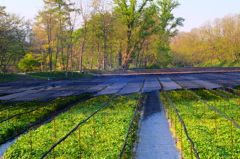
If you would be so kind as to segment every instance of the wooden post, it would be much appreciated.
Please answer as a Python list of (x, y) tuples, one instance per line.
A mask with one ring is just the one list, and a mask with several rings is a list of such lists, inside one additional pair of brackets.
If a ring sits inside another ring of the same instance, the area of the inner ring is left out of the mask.
[(72, 113), (72, 105), (70, 108), (70, 118), (71, 124), (73, 124)]
[(41, 112), (39, 108), (38, 110), (38, 120), (40, 125), (41, 114), (40, 116), (40, 114)]
[[(9, 116), (9, 109), (7, 109), (7, 117), (6, 120)], [(7, 120), (7, 124), (9, 125), (9, 120)]]
[(80, 104), (82, 104), (83, 114), (85, 113), (84, 106), (84, 101)]
[[(177, 116), (175, 111), (174, 119), (174, 123), (175, 131), (175, 137), (177, 138), (177, 118), (176, 120)], [(176, 141), (177, 144), (177, 139)]]
[(238, 122), (238, 117), (239, 119), (238, 115), (238, 111), (240, 111), (238, 109), (239, 105), (239, 101), (237, 101), (236, 106), (236, 122)]
[(189, 144), (191, 145), (190, 148), (191, 148), (190, 151), (191, 159), (193, 159), (193, 154), (192, 145), (193, 147), (192, 143)]
[[(56, 142), (57, 135), (56, 134), (56, 117), (54, 115), (54, 142)], [(56, 158), (55, 153), (53, 148), (53, 158), (55, 159)]]
[(56, 136), (57, 138), (56, 131), (56, 116), (54, 116), (54, 141), (56, 141)]
[[(130, 128), (130, 148), (131, 152), (132, 152), (133, 142), (132, 130), (133, 128)], [(134, 125), (132, 126), (134, 127)], [(132, 153), (131, 153), (131, 154), (132, 154)]]
[(233, 123), (234, 122), (230, 121), (230, 133), (231, 147), (231, 152), (233, 157), (233, 150), (234, 146), (233, 139), (233, 134), (232, 129)]
[(127, 157), (126, 152), (126, 147), (124, 150), (123, 158), (126, 159), (126, 155)]
[(15, 131), (17, 135), (18, 133), (18, 119), (17, 121), (16, 117), (14, 117), (15, 123)]
[(216, 110), (214, 110), (214, 114), (215, 118), (214, 117), (215, 121), (215, 132), (217, 136), (217, 121)]
[(204, 123), (206, 123), (206, 104), (204, 104)]
[(32, 146), (33, 148), (32, 143), (32, 134), (31, 129), (29, 129), (29, 133), (30, 143), (30, 159), (32, 158)]
[(183, 127), (181, 122), (180, 121), (181, 127), (181, 137), (180, 135), (181, 141), (181, 154), (183, 154), (183, 135), (182, 137), (183, 133)]
[(106, 125), (106, 108), (102, 108), (105, 110), (103, 110), (104, 120), (104, 125)]
[(197, 115), (198, 112), (198, 108), (197, 110), (198, 106), (195, 106), (195, 112)]
[(80, 125), (78, 128), (78, 136), (79, 150), (79, 158), (81, 159), (82, 158), (81, 145), (81, 138), (80, 129)]
[(58, 99), (55, 99), (54, 104), (54, 113), (56, 113), (57, 109), (57, 105), (56, 100)]
[(95, 120), (94, 119), (95, 115), (93, 115), (92, 118), (93, 119), (92, 122), (93, 127), (93, 131), (94, 141), (96, 139), (95, 128)]

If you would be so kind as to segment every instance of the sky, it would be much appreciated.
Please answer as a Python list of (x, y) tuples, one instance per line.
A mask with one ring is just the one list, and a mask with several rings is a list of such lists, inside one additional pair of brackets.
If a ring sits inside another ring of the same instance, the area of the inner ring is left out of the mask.
[(175, 8), (174, 15), (177, 17), (182, 17), (185, 19), (184, 23), (184, 27), (180, 28), (181, 31), (190, 31), (191, 29), (199, 27), (203, 25), (208, 21), (212, 21), (217, 18), (222, 18), (228, 15), (232, 14), (232, 15), (236, 14), (240, 14), (240, 0), (179, 0), (177, 1), (181, 4), (176, 10)]
[[(184, 23), (184, 27), (179, 28), (180, 31), (190, 31), (191, 29), (199, 27), (209, 21), (212, 21), (217, 18), (222, 18), (227, 15), (232, 14), (240, 14), (240, 0), (178, 0), (178, 1), (181, 5), (173, 11), (174, 15), (177, 17), (182, 17), (185, 19)], [(43, 7), (43, 4), (42, 0), (0, 0), (0, 6), (6, 6), (6, 11), (9, 12), (18, 14), (25, 17), (27, 19), (33, 19), (36, 15), (39, 10)]]

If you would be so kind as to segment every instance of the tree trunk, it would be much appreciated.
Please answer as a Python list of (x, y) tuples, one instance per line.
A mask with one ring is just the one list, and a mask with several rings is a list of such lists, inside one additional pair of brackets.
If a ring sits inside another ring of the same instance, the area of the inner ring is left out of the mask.
[(106, 70), (107, 68), (107, 39), (105, 35), (104, 37), (104, 49), (103, 54), (104, 52), (103, 59), (103, 69)]
[(51, 49), (50, 45), (48, 49), (49, 59), (49, 63), (50, 75), (52, 75), (52, 56)]
[(120, 66), (121, 68), (122, 64), (122, 43), (120, 43), (120, 50), (118, 52), (118, 66)]
[(83, 71), (82, 67), (83, 57), (83, 52), (81, 50), (80, 55), (79, 69), (80, 73), (84, 72)]
[(80, 60), (79, 67), (80, 73), (83, 73), (83, 56), (85, 45), (85, 36), (84, 38), (81, 45), (80, 56)]

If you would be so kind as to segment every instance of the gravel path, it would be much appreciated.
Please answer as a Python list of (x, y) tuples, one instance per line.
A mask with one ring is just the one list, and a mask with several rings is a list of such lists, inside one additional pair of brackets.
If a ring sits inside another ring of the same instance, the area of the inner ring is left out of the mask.
[(178, 159), (181, 157), (180, 153), (176, 147), (175, 146), (175, 140), (172, 138), (168, 122), (164, 112), (165, 112), (163, 107), (161, 105), (158, 97), (159, 93), (158, 91), (154, 91), (154, 92), (149, 93), (146, 100), (144, 112), (144, 116), (140, 129), (140, 134), (139, 142), (137, 146), (136, 157), (136, 159)]

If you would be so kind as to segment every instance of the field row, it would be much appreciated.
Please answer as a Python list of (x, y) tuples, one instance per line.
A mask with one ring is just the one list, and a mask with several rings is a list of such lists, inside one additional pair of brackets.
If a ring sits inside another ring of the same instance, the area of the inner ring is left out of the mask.
[[(238, 111), (239, 107), (239, 102), (235, 101), (240, 99), (235, 95), (232, 99), (224, 98), (218, 94), (214, 91), (208, 90), (203, 90), (191, 91), (179, 90), (177, 91), (170, 91), (165, 94), (161, 92), (161, 98), (164, 102), (168, 117), (171, 122), (171, 129), (175, 136), (177, 141), (178, 148), (181, 150), (183, 158), (191, 158), (194, 156), (198, 156), (200, 158), (209, 158), (213, 159), (226, 158), (238, 158), (240, 154), (239, 150), (240, 148), (240, 132), (238, 124), (239, 124), (239, 119), (240, 112)], [(184, 133), (184, 127), (179, 120), (177, 116), (177, 112), (184, 122), (188, 135), (193, 142), (194, 146), (189, 140)], [(167, 98), (167, 96), (172, 100), (172, 105)], [(193, 146), (197, 151), (197, 153), (194, 153)], [(201, 100), (195, 97), (198, 96)], [(194, 94), (197, 96), (192, 95)]]
[[(112, 96), (102, 96), (96, 97), (74, 106), (68, 111), (56, 117), (49, 123), (43, 125), (35, 130), (31, 130), (26, 134), (20, 137), (5, 153), (4, 158), (25, 158), (39, 158), (51, 148), (56, 143), (72, 130), (81, 122), (80, 126), (74, 131), (63, 141), (54, 148), (45, 158), (117, 158), (119, 155), (123, 146), (128, 129), (135, 111), (135, 107), (138, 106), (139, 94), (133, 94), (126, 96), (119, 96), (111, 100)], [(126, 154), (132, 155), (128, 146), (127, 148)], [(92, 116), (91, 115), (98, 110), (98, 112)], [(132, 131), (130, 136), (131, 138), (133, 133)], [(128, 143), (131, 142), (132, 138)], [(106, 106), (102, 106), (106, 104)]]
[(87, 94), (86, 94), (74, 97), (59, 98), (51, 102), (42, 103), (38, 103), (30, 102), (24, 104), (20, 103), (19, 103), (4, 105), (5, 110), (2, 106), (1, 108), (0, 115), (0, 143), (3, 143), (9, 139), (10, 139), (15, 136), (16, 136), (35, 125), (41, 123), (47, 119), (51, 118), (51, 116), (66, 108), (66, 106), (70, 105), (75, 102), (88, 98), (90, 96)]

